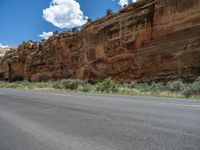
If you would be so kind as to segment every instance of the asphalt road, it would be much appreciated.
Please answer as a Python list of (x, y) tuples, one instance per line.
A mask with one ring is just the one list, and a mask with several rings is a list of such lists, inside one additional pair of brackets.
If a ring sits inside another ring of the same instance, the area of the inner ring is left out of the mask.
[(161, 98), (145, 97), (113, 96), (111, 95), (86, 94), (76, 93), (65, 93), (47, 92), (23, 90), (0, 89), (0, 150), (200, 150), (200, 101), (190, 100), (165, 99)]

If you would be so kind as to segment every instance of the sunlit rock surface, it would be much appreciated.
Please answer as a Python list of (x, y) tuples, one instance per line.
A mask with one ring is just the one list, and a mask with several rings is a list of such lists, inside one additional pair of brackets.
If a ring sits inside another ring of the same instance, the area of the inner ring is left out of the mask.
[(200, 73), (200, 0), (142, 0), (123, 9), (118, 13), (107, 16), (93, 22), (86, 24), (81, 31), (64, 33), (59, 34), (52, 37), (45, 42), (35, 43), (30, 41), (22, 44), (17, 49), (6, 53), (1, 62), (1, 66), (3, 69), (2, 78), (7, 79), (12, 76), (19, 75), (23, 76), (26, 80), (52, 80), (64, 78), (72, 78), (85, 79), (97, 81), (101, 80), (107, 77), (111, 77), (116, 80), (124, 82), (139, 81), (167, 81), (180, 79), (186, 81), (194, 80)]

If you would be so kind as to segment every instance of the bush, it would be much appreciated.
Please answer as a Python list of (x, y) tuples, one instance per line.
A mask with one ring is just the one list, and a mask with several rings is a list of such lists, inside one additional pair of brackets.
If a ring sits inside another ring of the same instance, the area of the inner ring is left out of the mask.
[(132, 82), (128, 84), (123, 84), (123, 86), (131, 89), (135, 88), (135, 87), (137, 83), (136, 82)]
[(55, 89), (63, 89), (64, 88), (62, 84), (61, 85), (60, 81), (56, 81), (51, 83), (54, 84), (51, 86)]
[(200, 96), (200, 83), (199, 79), (197, 80), (192, 84), (189, 84), (185, 89), (183, 93), (184, 96), (188, 98), (191, 97), (196, 97)]
[(81, 81), (79, 80), (63, 80), (61, 81), (61, 85), (62, 85), (64, 89), (76, 90), (77, 89), (80, 84), (81, 86)]
[(199, 77), (193, 82), (200, 82), (200, 77)]
[(176, 93), (184, 90), (185, 88), (185, 86), (182, 81), (175, 81), (173, 82), (168, 82), (167, 85), (167, 90), (171, 92), (175, 92)]
[(94, 88), (94, 86), (88, 83), (86, 84), (82, 84), (84, 85), (79, 87), (79, 91), (84, 92), (92, 92)]
[(146, 92), (151, 90), (151, 85), (150, 85), (147, 83), (135, 83), (133, 86), (132, 84), (132, 88), (139, 90), (142, 92)]
[(19, 75), (17, 75), (12, 77), (9, 79), (9, 83), (10, 82), (23, 81), (23, 77)]
[(106, 92), (117, 92), (119, 88), (119, 84), (114, 81), (110, 78), (107, 78), (107, 79), (102, 82), (101, 82), (96, 85), (96, 89), (97, 91)]
[(155, 92), (166, 91), (166, 87), (164, 83), (160, 82), (158, 83), (154, 83), (154, 81), (151, 85), (151, 90)]

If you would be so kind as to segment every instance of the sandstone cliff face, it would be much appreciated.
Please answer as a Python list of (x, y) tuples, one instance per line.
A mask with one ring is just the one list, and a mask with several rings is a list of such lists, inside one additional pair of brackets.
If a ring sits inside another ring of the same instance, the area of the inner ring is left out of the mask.
[(111, 77), (116, 80), (124, 82), (139, 81), (147, 81), (151, 80), (158, 81), (163, 81), (181, 79), (186, 81), (193, 80), (200, 74), (200, 0), (142, 0), (125, 8), (118, 13), (103, 18), (91, 23), (86, 24), (81, 31), (64, 33), (51, 37), (48, 41), (40, 43), (27, 42), (19, 46), (18, 49), (6, 54), (1, 62), (1, 65), (4, 71), (2, 75), (5, 80), (14, 75), (22, 75), (25, 79), (36, 80), (56, 79), (65, 78), (72, 78), (87, 79), (96, 81), (101, 80), (107, 77)]
[(6, 69), (8, 69), (7, 65), (8, 65), (7, 61), (10, 55), (8, 55), (8, 53), (10, 54), (16, 51), (17, 49), (17, 47), (15, 46), (8, 46), (10, 47), (0, 48), (0, 79), (4, 78), (4, 79), (6, 78), (6, 74), (9, 74), (9, 71)]

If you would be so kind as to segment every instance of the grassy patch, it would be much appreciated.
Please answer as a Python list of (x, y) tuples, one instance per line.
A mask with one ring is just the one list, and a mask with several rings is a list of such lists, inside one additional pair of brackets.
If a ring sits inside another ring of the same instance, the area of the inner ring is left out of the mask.
[(60, 90), (75, 91), (80, 92), (101, 93), (117, 94), (124, 95), (128, 95), (149, 96), (166, 97), (185, 98), (189, 98), (200, 99), (200, 76), (197, 80), (192, 83), (189, 84), (181, 82), (182, 81), (177, 81), (165, 83), (135, 83), (123, 84), (116, 82), (110, 78), (104, 80), (104, 81), (94, 84), (92, 84), (86, 81), (74, 80), (70, 79), (66, 79), (58, 81), (38, 82), (19, 81), (13, 82), (8, 82), (0, 81), (0, 88), (8, 88), (29, 89), (43, 89), (56, 90), (54, 89)]

